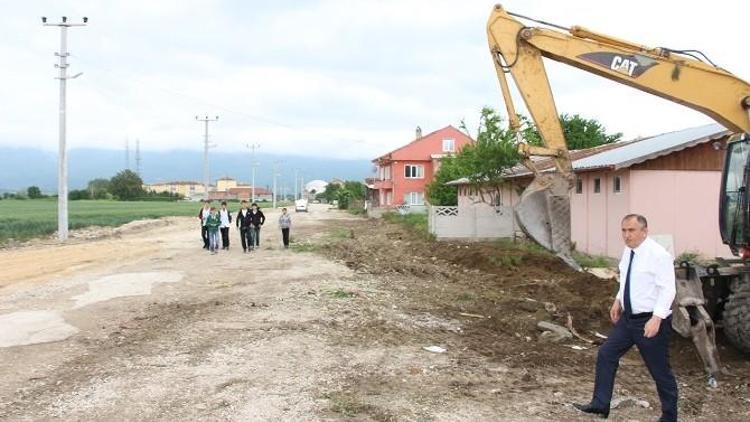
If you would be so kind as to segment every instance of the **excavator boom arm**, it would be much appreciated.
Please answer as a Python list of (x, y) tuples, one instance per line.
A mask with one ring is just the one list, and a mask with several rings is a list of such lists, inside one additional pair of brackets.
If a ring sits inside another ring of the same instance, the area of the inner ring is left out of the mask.
[[(581, 27), (572, 27), (565, 32), (543, 27), (528, 27), (498, 5), (490, 16), (487, 27), (489, 45), (500, 78), (505, 78), (500, 73), (510, 72), (547, 146), (551, 151), (547, 155), (561, 155), (560, 150), (566, 149), (542, 57), (557, 61), (658, 96), (704, 113), (736, 133), (750, 132), (750, 84), (722, 69), (685, 55), (661, 48), (651, 48), (590, 31)], [(567, 166), (563, 164), (557, 168), (563, 172)]]

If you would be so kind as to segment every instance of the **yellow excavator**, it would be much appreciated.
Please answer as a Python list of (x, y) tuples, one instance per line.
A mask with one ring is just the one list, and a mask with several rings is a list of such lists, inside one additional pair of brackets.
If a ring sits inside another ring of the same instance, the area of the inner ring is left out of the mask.
[[(750, 267), (744, 259), (750, 258), (750, 206), (746, 190), (750, 168), (748, 161), (750, 143), (750, 84), (714, 64), (699, 51), (648, 47), (575, 26), (569, 28), (511, 13), (496, 5), (487, 23), (488, 42), (512, 129), (516, 132), (522, 161), (534, 175), (533, 181), (526, 187), (515, 210), (517, 221), (529, 237), (557, 255), (572, 267), (581, 269), (571, 255), (570, 192), (575, 176), (542, 58), (547, 58), (670, 100), (708, 115), (732, 132), (727, 144), (719, 205), (719, 228), (723, 240), (740, 259), (705, 268), (681, 262), (677, 269), (678, 286), (673, 313), (673, 328), (683, 336), (692, 338), (709, 376), (709, 383), (715, 385), (717, 375), (722, 371), (714, 337), (714, 321), (721, 320), (726, 337), (740, 350), (750, 354)], [(529, 145), (521, 137), (520, 124), (511, 96), (506, 74), (511, 75), (542, 138), (544, 146)], [(535, 157), (546, 157), (554, 161), (555, 172), (541, 172), (535, 166)], [(532, 21), (536, 26), (524, 24)]]

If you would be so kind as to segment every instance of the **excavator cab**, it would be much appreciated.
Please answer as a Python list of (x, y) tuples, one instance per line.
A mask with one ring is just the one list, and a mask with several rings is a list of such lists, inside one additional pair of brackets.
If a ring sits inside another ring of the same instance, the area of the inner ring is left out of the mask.
[(750, 156), (750, 135), (744, 134), (739, 140), (728, 143), (725, 158), (724, 168), (722, 176), (721, 194), (719, 208), (719, 222), (722, 241), (729, 246), (733, 254), (746, 258), (750, 258), (750, 229), (749, 225), (750, 210), (747, 195), (748, 172), (750, 171), (748, 160)]

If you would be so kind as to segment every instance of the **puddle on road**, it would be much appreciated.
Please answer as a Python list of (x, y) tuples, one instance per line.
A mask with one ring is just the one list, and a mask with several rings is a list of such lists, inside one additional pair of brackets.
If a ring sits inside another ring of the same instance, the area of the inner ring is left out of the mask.
[(147, 295), (151, 294), (153, 285), (157, 283), (170, 283), (179, 282), (183, 277), (182, 272), (145, 272), (141, 273), (130, 273), (114, 274), (89, 282), (89, 290), (82, 294), (70, 298), (76, 301), (73, 309), (80, 308), (95, 303), (109, 300), (115, 298), (129, 296)]
[(20, 311), (8, 314), (0, 315), (0, 347), (8, 347), (44, 343), (64, 340), (80, 331), (75, 327), (66, 323), (62, 316), (56, 311)]

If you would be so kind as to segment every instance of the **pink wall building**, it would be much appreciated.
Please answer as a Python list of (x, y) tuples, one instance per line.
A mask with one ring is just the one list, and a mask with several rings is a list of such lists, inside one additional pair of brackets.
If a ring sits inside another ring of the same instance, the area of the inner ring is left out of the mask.
[[(706, 257), (730, 257), (732, 252), (721, 241), (718, 223), (718, 209), (724, 153), (722, 146), (726, 143), (728, 131), (720, 125), (712, 124), (628, 142), (622, 142), (584, 151), (570, 151), (577, 183), (571, 192), (571, 234), (577, 250), (585, 253), (620, 258), (623, 246), (620, 231), (621, 217), (630, 213), (642, 214), (649, 220), (649, 234), (676, 256), (686, 252), (697, 252)], [(500, 201), (504, 206), (513, 206), (518, 200), (518, 191), (531, 181), (529, 172), (523, 168), (516, 168), (508, 177), (508, 185), (504, 188)], [(459, 207), (477, 202), (476, 195), (466, 182), (456, 181), (459, 188)], [(539, 161), (540, 170), (551, 170), (551, 163)]]
[(377, 172), (373, 185), (376, 195), (372, 198), (373, 206), (389, 208), (400, 205), (421, 206), (425, 205), (425, 193), (426, 185), (432, 181), (435, 173), (439, 167), (441, 159), (447, 155), (454, 154), (473, 141), (470, 137), (452, 126), (448, 126), (423, 136), (418, 128), (416, 139), (405, 145), (373, 160), (377, 168)]

